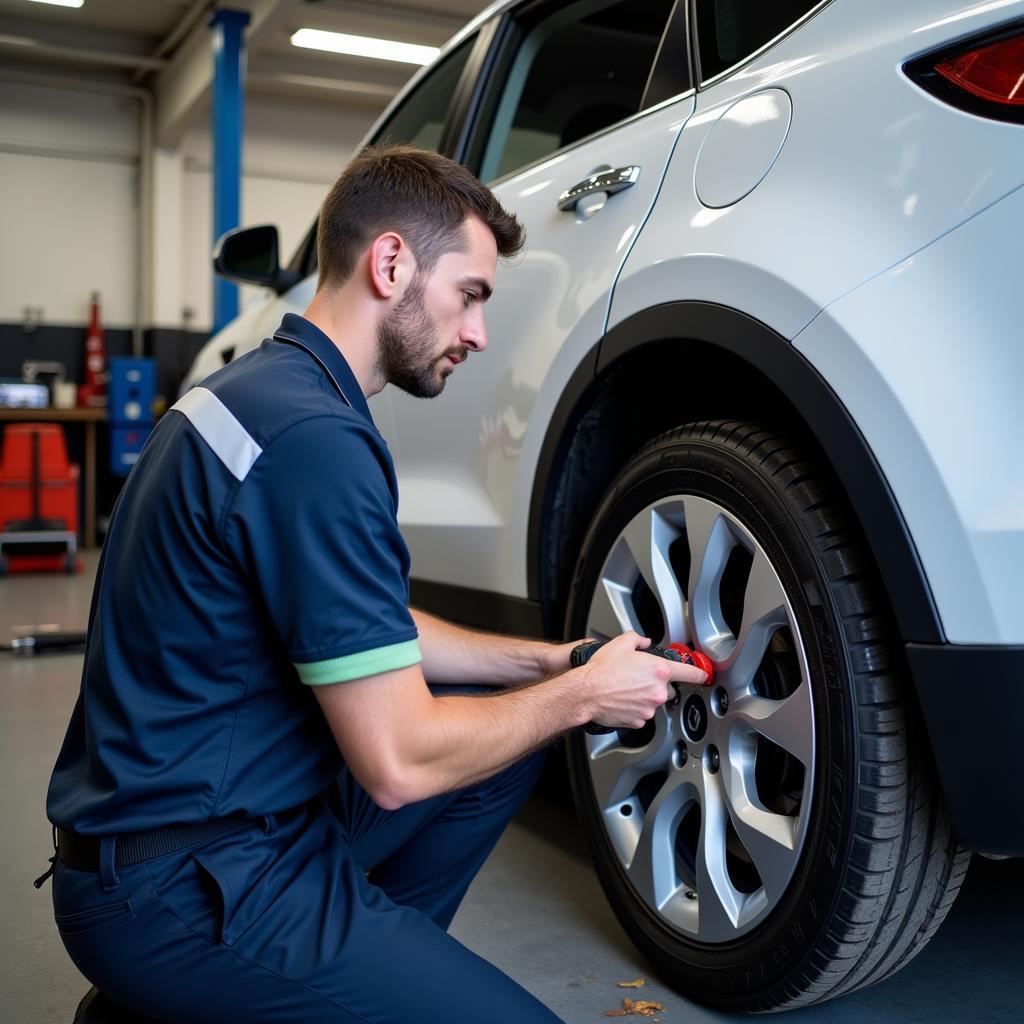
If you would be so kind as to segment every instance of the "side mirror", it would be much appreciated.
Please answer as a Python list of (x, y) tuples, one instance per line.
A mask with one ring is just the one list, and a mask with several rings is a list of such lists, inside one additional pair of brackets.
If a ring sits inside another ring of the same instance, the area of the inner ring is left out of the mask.
[(297, 272), (279, 266), (278, 232), (274, 225), (262, 225), (248, 228), (237, 228), (225, 233), (218, 241), (213, 252), (214, 271), (221, 276), (238, 283), (253, 284), (271, 288), (280, 295), (302, 279)]

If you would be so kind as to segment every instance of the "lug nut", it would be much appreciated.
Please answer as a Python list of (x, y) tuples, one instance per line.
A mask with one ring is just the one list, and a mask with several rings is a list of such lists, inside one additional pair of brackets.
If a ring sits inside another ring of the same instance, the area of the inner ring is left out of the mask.
[(715, 712), (719, 717), (723, 716), (727, 713), (729, 705), (729, 697), (727, 692), (724, 687), (718, 687), (714, 692), (712, 699), (712, 705)]
[(716, 774), (720, 768), (720, 756), (716, 746), (709, 746), (706, 756), (708, 769), (711, 774)]
[(679, 741), (676, 746), (673, 757), (674, 763), (677, 768), (681, 768), (687, 763), (688, 757), (688, 749), (685, 742)]

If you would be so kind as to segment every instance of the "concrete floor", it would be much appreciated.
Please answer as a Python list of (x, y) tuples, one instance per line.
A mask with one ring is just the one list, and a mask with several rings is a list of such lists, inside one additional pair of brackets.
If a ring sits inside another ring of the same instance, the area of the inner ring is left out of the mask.
[[(507, 832), (470, 891), (451, 929), (461, 941), (505, 970), (571, 1024), (600, 1024), (604, 1012), (620, 1006), (623, 993), (614, 982), (646, 976), (642, 997), (663, 1002), (667, 1024), (739, 1021), (746, 1018), (712, 1012), (686, 1000), (651, 975), (622, 933), (606, 905), (585, 856), (570, 810), (551, 800), (535, 796)], [(81, 655), (55, 655), (26, 659), (0, 653), (0, 820), (5, 824), (0, 855), (0, 904), (6, 924), (0, 936), (0, 1024), (70, 1024), (76, 1003), (88, 986), (65, 956), (50, 915), (49, 888), (36, 893), (30, 881), (44, 870), (52, 846), (43, 808), (47, 780), (78, 690)], [(962, 893), (937, 937), (911, 965), (893, 979), (857, 995), (790, 1015), (801, 1024), (922, 1024), (1024, 1024), (1024, 997), (1021, 990), (1024, 960), (1024, 860), (994, 862), (975, 858)], [(85, 627), (95, 562), (93, 554), (80, 577), (30, 576), (0, 579), (0, 639), (9, 639), (13, 626), (54, 623), (68, 629)]]

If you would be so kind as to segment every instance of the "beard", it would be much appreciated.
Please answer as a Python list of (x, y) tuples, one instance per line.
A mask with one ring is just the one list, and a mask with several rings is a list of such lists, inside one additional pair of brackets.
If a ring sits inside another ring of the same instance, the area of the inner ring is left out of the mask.
[(427, 312), (423, 301), (425, 282), (423, 274), (417, 272), (402, 300), (386, 318), (379, 323), (377, 330), (378, 371), (381, 377), (414, 397), (433, 398), (441, 393), (452, 368), (439, 365), (448, 355), (460, 359), (465, 357), (465, 350), (461, 347), (437, 356), (438, 332), (435, 324)]

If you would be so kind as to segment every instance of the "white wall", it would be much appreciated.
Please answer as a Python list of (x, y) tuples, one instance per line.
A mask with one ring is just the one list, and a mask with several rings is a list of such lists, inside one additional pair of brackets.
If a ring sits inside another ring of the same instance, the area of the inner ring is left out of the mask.
[(112, 326), (128, 326), (133, 322), (137, 273), (136, 245), (138, 174), (139, 103), (128, 98), (2, 81), (0, 85), (0, 322), (20, 322), (25, 305), (42, 306), (46, 323), (79, 324), (88, 318), (90, 292), (102, 292), (105, 321)]
[[(87, 317), (90, 291), (101, 290), (105, 325), (126, 328), (133, 323), (136, 282), (141, 271), (136, 253), (138, 186), (139, 104), (131, 99), (95, 94), (80, 90), (0, 81), (0, 322), (20, 322), (25, 305), (42, 306), (46, 323), (81, 324)], [(287, 259), (306, 232), (325, 193), (376, 116), (365, 108), (338, 108), (257, 97), (246, 102), (242, 224), (273, 223), (280, 228), (283, 258)], [(212, 236), (209, 127), (204, 122), (193, 127), (178, 150), (157, 150), (153, 158), (152, 301), (146, 326), (180, 327), (185, 307), (194, 311), (188, 327), (202, 331), (211, 328)]]

